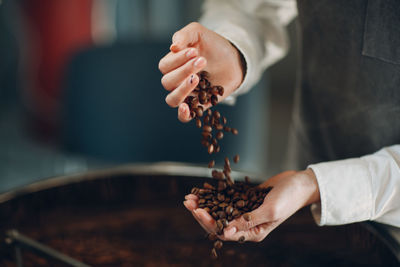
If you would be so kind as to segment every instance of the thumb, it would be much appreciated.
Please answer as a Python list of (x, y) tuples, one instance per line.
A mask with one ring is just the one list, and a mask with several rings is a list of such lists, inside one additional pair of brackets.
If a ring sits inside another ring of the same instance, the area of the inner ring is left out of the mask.
[(228, 231), (232, 228), (236, 228), (236, 231), (247, 231), (259, 225), (264, 224), (271, 221), (272, 218), (271, 213), (268, 208), (267, 210), (264, 204), (258, 208), (250, 212), (244, 214), (230, 223), (226, 229)]
[(177, 52), (187, 47), (192, 46), (198, 42), (199, 40), (200, 31), (202, 27), (199, 23), (195, 22), (189, 24), (180, 30), (176, 32), (175, 33), (172, 38), (172, 44), (169, 49), (173, 52)]

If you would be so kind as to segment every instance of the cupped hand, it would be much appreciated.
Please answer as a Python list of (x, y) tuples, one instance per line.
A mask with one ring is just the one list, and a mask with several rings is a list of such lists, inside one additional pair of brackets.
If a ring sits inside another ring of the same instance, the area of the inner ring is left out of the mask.
[[(228, 226), (224, 229), (224, 234), (218, 237), (223, 240), (229, 241), (247, 241), (260, 242), (274, 229), (297, 211), (303, 207), (320, 201), (319, 191), (317, 181), (313, 172), (310, 168), (304, 171), (287, 171), (272, 177), (259, 186), (262, 187), (273, 187), (265, 198), (263, 204), (258, 208), (246, 214), (247, 220), (242, 216), (230, 222)], [(192, 213), (194, 217), (205, 230), (210, 233), (215, 233), (217, 228), (215, 220), (203, 209), (199, 208), (197, 204), (198, 198), (196, 195), (190, 194), (185, 197), (184, 206)]]
[[(169, 53), (160, 60), (159, 64), (159, 68), (163, 75), (161, 82), (164, 88), (170, 92), (166, 98), (167, 104), (172, 107), (178, 107), (178, 117), (182, 122), (186, 122), (190, 120), (190, 113), (188, 105), (184, 101), (187, 96), (191, 94), (196, 87), (199, 81), (198, 72), (204, 70), (210, 73), (209, 81), (215, 85), (220, 85), (224, 87), (224, 95), (219, 97), (219, 101), (224, 99), (240, 86), (244, 76), (241, 57), (239, 51), (226, 39), (220, 35), (206, 28), (198, 23), (194, 22), (189, 24), (174, 34), (172, 40)], [(209, 104), (203, 108), (209, 108)]]

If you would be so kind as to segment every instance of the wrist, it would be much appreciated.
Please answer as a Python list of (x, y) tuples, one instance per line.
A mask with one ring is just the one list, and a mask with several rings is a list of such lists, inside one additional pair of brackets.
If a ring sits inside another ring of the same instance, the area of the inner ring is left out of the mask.
[(311, 204), (320, 202), (320, 195), (318, 183), (316, 176), (313, 170), (309, 168), (307, 169), (299, 172), (299, 179), (301, 180), (301, 184), (303, 188), (304, 188), (306, 193), (305, 195), (306, 197), (304, 206), (310, 205)]

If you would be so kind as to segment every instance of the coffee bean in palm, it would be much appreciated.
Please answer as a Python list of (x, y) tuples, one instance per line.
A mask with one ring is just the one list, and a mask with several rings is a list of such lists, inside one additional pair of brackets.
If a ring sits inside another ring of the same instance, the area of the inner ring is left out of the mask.
[(239, 208), (243, 208), (245, 205), (245, 201), (244, 200), (240, 200), (236, 202), (236, 206)]
[(223, 96), (224, 92), (224, 88), (222, 86), (218, 86), (218, 92), (220, 96)]
[(214, 95), (212, 95), (211, 98), (211, 102), (212, 106), (214, 106), (218, 104), (218, 97)]
[[(237, 163), (239, 162), (240, 158), (238, 154), (236, 154), (233, 159), (234, 162)], [(217, 137), (218, 139), (218, 136)]]
[(238, 242), (240, 243), (244, 243), (245, 242), (245, 238), (246, 237), (243, 236), (239, 237)]
[(245, 213), (243, 216), (243, 219), (246, 221), (250, 221), (251, 217), (249, 213)]
[(203, 184), (204, 189), (205, 188), (208, 189), (215, 190), (215, 187), (210, 184), (206, 182)]

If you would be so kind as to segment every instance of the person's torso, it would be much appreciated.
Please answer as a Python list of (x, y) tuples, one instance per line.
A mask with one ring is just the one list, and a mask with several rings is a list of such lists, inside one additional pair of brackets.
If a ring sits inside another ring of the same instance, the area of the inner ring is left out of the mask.
[(400, 143), (400, 0), (322, 0), (318, 1), (298, 0), (299, 35), (301, 42), (300, 78), (296, 94), (293, 126), (295, 139), (294, 143), (297, 162), (301, 168), (311, 163), (361, 156), (374, 152), (385, 146)]

